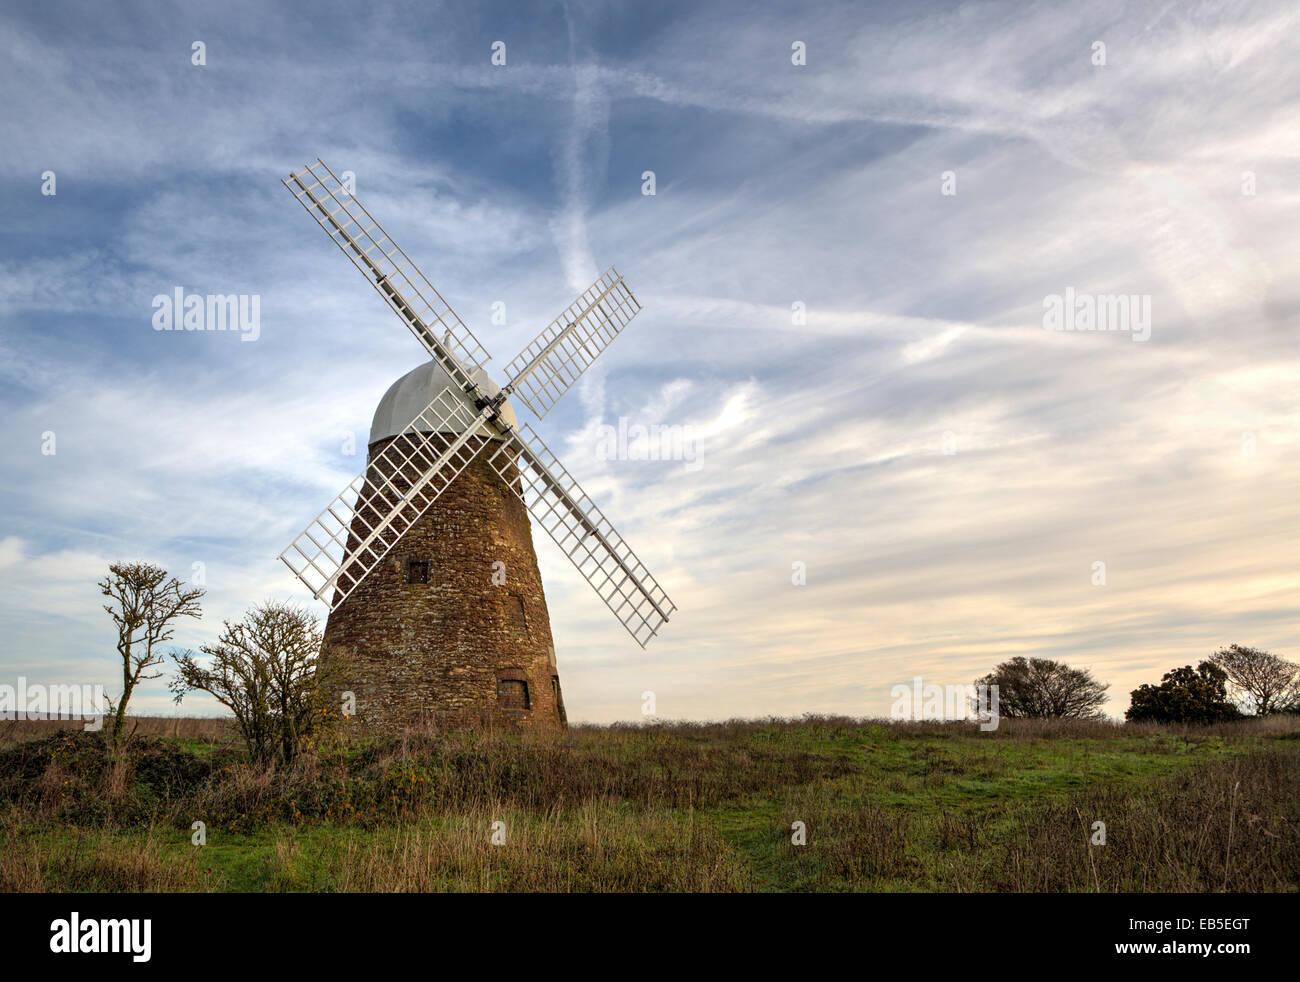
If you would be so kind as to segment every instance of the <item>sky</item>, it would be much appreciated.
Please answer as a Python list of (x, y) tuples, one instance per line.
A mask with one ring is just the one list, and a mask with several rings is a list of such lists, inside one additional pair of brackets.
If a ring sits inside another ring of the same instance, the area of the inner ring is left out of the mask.
[[(7, 3), (0, 15), (0, 461), (0, 683), (115, 684), (115, 634), (96, 587), (111, 562), (145, 559), (205, 583), (204, 618), (178, 626), (179, 649), (207, 644), (254, 602), (294, 599), (326, 614), (275, 557), (362, 467), (370, 416), (388, 385), (427, 356), (279, 182), (316, 158), (356, 176), (356, 192), (491, 353), (496, 374), (608, 265), (616, 264), (645, 309), (536, 429), (650, 568), (680, 610), (643, 652), (539, 528), (534, 530), (570, 720), (640, 719), (647, 691), (661, 719), (889, 713), (898, 683), (966, 684), (1013, 655), (1059, 658), (1110, 683), (1108, 712), (1122, 715), (1132, 688), (1235, 642), (1300, 660), (1296, 527), (1300, 512), (1300, 13), (1292, 3), (568, 3), (76, 3)], [(186, 293), (259, 296), (260, 333), (154, 331), (154, 296)], [(1046, 330), (1052, 298), (1121, 294), (1150, 315), (1147, 332)], [(612, 459), (602, 435), (619, 425), (676, 427), (684, 460)], [(221, 707), (194, 696), (175, 706), (161, 678), (136, 693), (134, 712), (213, 714)]]

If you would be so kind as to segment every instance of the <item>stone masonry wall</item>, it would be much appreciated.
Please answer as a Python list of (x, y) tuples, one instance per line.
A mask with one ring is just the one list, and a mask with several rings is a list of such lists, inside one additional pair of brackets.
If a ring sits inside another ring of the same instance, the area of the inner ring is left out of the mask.
[[(495, 441), (455, 478), (424, 515), (403, 534), (379, 564), (328, 617), (320, 662), (334, 692), (355, 692), (357, 717), (366, 725), (386, 730), (427, 722), (466, 726), (489, 719), (528, 729), (560, 729), (566, 724), (546, 604), (525, 506), (487, 462), (496, 448)], [(527, 683), (528, 709), (503, 708), (498, 698), (498, 684), (503, 678)], [(375, 459), (394, 438), (370, 446), (370, 482), (381, 481)], [(411, 562), (428, 563), (428, 583), (408, 582)], [(417, 469), (391, 476), (399, 490), (406, 490)], [(493, 584), (494, 562), (504, 563), (504, 584)], [(365, 528), (354, 522), (352, 551)], [(375, 515), (357, 516), (374, 523)]]

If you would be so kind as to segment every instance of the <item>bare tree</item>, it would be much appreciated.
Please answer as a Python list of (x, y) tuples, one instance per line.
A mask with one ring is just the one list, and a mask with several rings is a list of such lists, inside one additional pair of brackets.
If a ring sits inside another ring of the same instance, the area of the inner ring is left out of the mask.
[(217, 644), (200, 648), (212, 660), (201, 664), (192, 651), (175, 657), (179, 675), (170, 683), (178, 704), (189, 691), (207, 692), (232, 711), (251, 754), (261, 760), (290, 760), (297, 754), (319, 711), (317, 664), (322, 637), (316, 617), (305, 609), (287, 603), (270, 602), (251, 608), (240, 623), (226, 622)]
[(1233, 644), (1213, 654), (1208, 660), (1223, 670), (1229, 681), (1253, 706), (1255, 713), (1262, 716), (1285, 710), (1300, 698), (1300, 666), (1265, 651)]
[(126, 711), (130, 698), (140, 682), (159, 678), (162, 673), (145, 674), (165, 662), (158, 646), (172, 639), (176, 619), (180, 617), (201, 617), (200, 599), (205, 591), (195, 587), (185, 587), (174, 577), (169, 579), (167, 571), (157, 565), (142, 563), (111, 563), (108, 577), (98, 583), (103, 595), (112, 600), (103, 606), (118, 628), (117, 650), (122, 659), (123, 689), (115, 707), (112, 746), (115, 752), (121, 745)]
[(993, 672), (977, 680), (976, 685), (998, 685), (999, 714), (1008, 718), (1042, 718), (1047, 717), (1081, 719), (1102, 717), (1108, 684), (1099, 683), (1087, 670), (1073, 668), (1063, 663), (1048, 659), (1018, 656), (996, 666)]

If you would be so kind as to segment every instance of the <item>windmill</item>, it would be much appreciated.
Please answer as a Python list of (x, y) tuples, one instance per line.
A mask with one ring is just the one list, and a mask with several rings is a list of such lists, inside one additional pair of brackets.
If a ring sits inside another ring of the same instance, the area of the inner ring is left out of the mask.
[(356, 266), (432, 357), (397, 381), (381, 400), (371, 429), (367, 467), (336, 496), (279, 557), (318, 599), (331, 604), (320, 661), (341, 688), (355, 693), (358, 715), (378, 726), (398, 726), (433, 717), (502, 716), (538, 729), (564, 725), (565, 717), (549, 623), (527, 515), (541, 525), (643, 649), (676, 607), (605, 516), (529, 426), (519, 427), (510, 399), (518, 399), (541, 420), (642, 308), (613, 266), (578, 297), (509, 364), (505, 386), (495, 384), (483, 369), (490, 356), (409, 258), (320, 159), (282, 182)]

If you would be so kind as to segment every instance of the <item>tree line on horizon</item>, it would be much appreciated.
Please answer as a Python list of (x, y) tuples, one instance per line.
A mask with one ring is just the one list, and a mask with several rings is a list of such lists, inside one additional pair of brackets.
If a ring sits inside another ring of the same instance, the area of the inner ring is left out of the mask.
[[(250, 607), (240, 622), (225, 621), (217, 643), (199, 647), (208, 660), (200, 661), (192, 650), (170, 654), (177, 672), (169, 684), (177, 704), (191, 692), (206, 692), (231, 711), (251, 754), (259, 759), (291, 760), (327, 712), (320, 700), (319, 653), (323, 635), (312, 612), (291, 603), (270, 601)], [(1300, 666), (1267, 651), (1232, 644), (1193, 666), (1177, 667), (1164, 674), (1159, 684), (1143, 684), (1133, 691), (1125, 719), (1130, 722), (1211, 723), (1282, 712), (1300, 713)], [(122, 692), (108, 707), (114, 718), (110, 747), (115, 754), (123, 750), (127, 706), (139, 683), (161, 677), (165, 660), (161, 647), (172, 639), (180, 617), (201, 618), (202, 588), (185, 585), (156, 564), (138, 562), (110, 564), (108, 576), (97, 585), (110, 602), (103, 605), (118, 630), (117, 651), (122, 667)], [(1008, 718), (1102, 719), (1108, 687), (1089, 672), (1052, 659), (1018, 656), (998, 664), (992, 672), (976, 680), (976, 686), (998, 686), (1000, 716)]]
[[(1233, 644), (1219, 650), (1197, 664), (1177, 667), (1165, 673), (1158, 684), (1145, 683), (1130, 692), (1130, 705), (1124, 714), (1127, 722), (1196, 723), (1207, 724), (1278, 713), (1300, 713), (1300, 666), (1265, 650)], [(976, 686), (998, 686), (999, 714), (1007, 718), (1103, 719), (1106, 715), (1103, 708), (1109, 684), (1098, 681), (1088, 669), (1078, 669), (1053, 659), (1018, 656), (997, 665), (992, 672), (976, 680)]]

